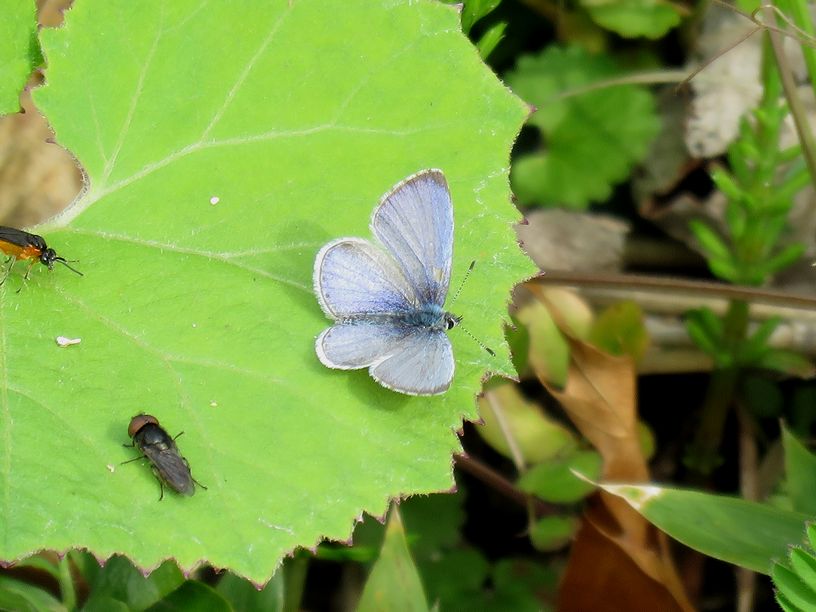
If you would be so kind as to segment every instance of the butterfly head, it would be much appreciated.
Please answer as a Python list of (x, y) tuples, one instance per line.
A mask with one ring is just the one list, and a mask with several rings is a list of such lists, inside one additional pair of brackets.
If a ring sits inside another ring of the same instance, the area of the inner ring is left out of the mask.
[(454, 315), (446, 311), (443, 316), (443, 323), (446, 330), (452, 329), (462, 321), (462, 317)]

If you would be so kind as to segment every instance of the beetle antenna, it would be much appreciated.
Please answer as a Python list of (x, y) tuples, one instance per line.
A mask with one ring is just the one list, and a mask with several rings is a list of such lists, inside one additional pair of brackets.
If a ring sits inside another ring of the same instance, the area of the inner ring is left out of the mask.
[(75, 262), (79, 260), (67, 260), (61, 257), (56, 257), (54, 260), (59, 262), (63, 264), (63, 265), (77, 274), (81, 276), (84, 276), (84, 274), (71, 266), (70, 266), (68, 262)]

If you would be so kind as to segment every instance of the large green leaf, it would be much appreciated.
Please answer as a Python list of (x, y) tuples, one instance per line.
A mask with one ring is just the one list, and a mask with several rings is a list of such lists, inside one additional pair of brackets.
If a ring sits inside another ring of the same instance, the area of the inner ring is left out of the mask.
[[(205, 560), (260, 582), (266, 580), (287, 551), (325, 538), (346, 539), (362, 509), (381, 516), (390, 496), (451, 488), (451, 453), (460, 448), (454, 429), (476, 413), (474, 398), (485, 370), (512, 372), (502, 330), (511, 285), (533, 269), (516, 245), (511, 225), (519, 216), (509, 202), (507, 153), (525, 115), (525, 106), (497, 81), (459, 29), (457, 9), (433, 2), (309, 0), (253, 2), (82, 0), (69, 11), (63, 28), (43, 32), (47, 86), (35, 92), (35, 101), (54, 126), (57, 140), (80, 160), (88, 177), (87, 191), (62, 216), (37, 231), (86, 275), (38, 266), (23, 291), (17, 274), (0, 289), (0, 409), (2, 532), (0, 555), (7, 560), (40, 548), (87, 547), (101, 558), (120, 551), (145, 568), (173, 556), (185, 570)], [(456, 222), (453, 287), (457, 286), (472, 259), (478, 264), (452, 310), (465, 316), (468, 328), (498, 352), (494, 359), (458, 329), (450, 332), (458, 365), (453, 387), (443, 397), (413, 398), (384, 390), (362, 372), (326, 370), (314, 356), (313, 339), (328, 324), (311, 290), (313, 259), (321, 244), (340, 235), (369, 236), (368, 221), (379, 196), (406, 175), (426, 167), (442, 167), (450, 181)], [(137, 454), (123, 447), (129, 418), (142, 410), (156, 415), (170, 433), (186, 432), (177, 442), (198, 480), (209, 488), (188, 499), (168, 492), (160, 503), (158, 486), (145, 464), (118, 465)], [(81, 344), (60, 348), (53, 341), (58, 334), (82, 339)]]
[(19, 111), (19, 96), (33, 69), (40, 64), (42, 58), (36, 36), (37, 23), (36, 14), (36, 5), (34, 0), (0, 0), (0, 115)]

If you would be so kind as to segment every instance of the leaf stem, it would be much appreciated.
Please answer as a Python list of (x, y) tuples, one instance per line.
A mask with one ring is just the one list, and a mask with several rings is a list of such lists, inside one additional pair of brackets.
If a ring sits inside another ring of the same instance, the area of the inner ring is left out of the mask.
[(518, 489), (512, 482), (485, 464), (465, 454), (454, 454), (454, 459), (456, 467), (470, 474), (483, 482), (509, 499), (526, 509), (531, 505), (537, 517), (555, 514), (555, 507)]

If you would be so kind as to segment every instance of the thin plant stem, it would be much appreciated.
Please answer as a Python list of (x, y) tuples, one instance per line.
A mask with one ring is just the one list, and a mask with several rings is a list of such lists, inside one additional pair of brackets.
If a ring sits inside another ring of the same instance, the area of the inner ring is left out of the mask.
[[(805, 109), (798, 92), (793, 73), (785, 53), (782, 35), (772, 30), (768, 32), (785, 94), (802, 148), (802, 154), (814, 184), (816, 184), (816, 140), (810, 128)], [(772, 9), (764, 9), (765, 17), (770, 21), (775, 17)], [(816, 77), (811, 73), (812, 80)]]
[[(733, 400), (739, 379), (740, 371), (738, 365), (733, 364), (715, 370), (712, 374), (702, 406), (700, 423), (692, 445), (687, 454), (685, 462), (688, 466), (704, 474), (709, 473), (720, 464), (719, 448), (727, 416)], [(735, 300), (729, 303), (729, 308), (724, 319), (726, 348), (733, 353), (746, 334), (749, 316), (749, 307), (746, 302)]]
[[(814, 24), (808, 4), (805, 0), (777, 0), (777, 4), (790, 18), (794, 26), (801, 30), (804, 34), (816, 40), (816, 27)], [(808, 72), (814, 95), (816, 95), (816, 50), (810, 45), (802, 44), (801, 49)]]

